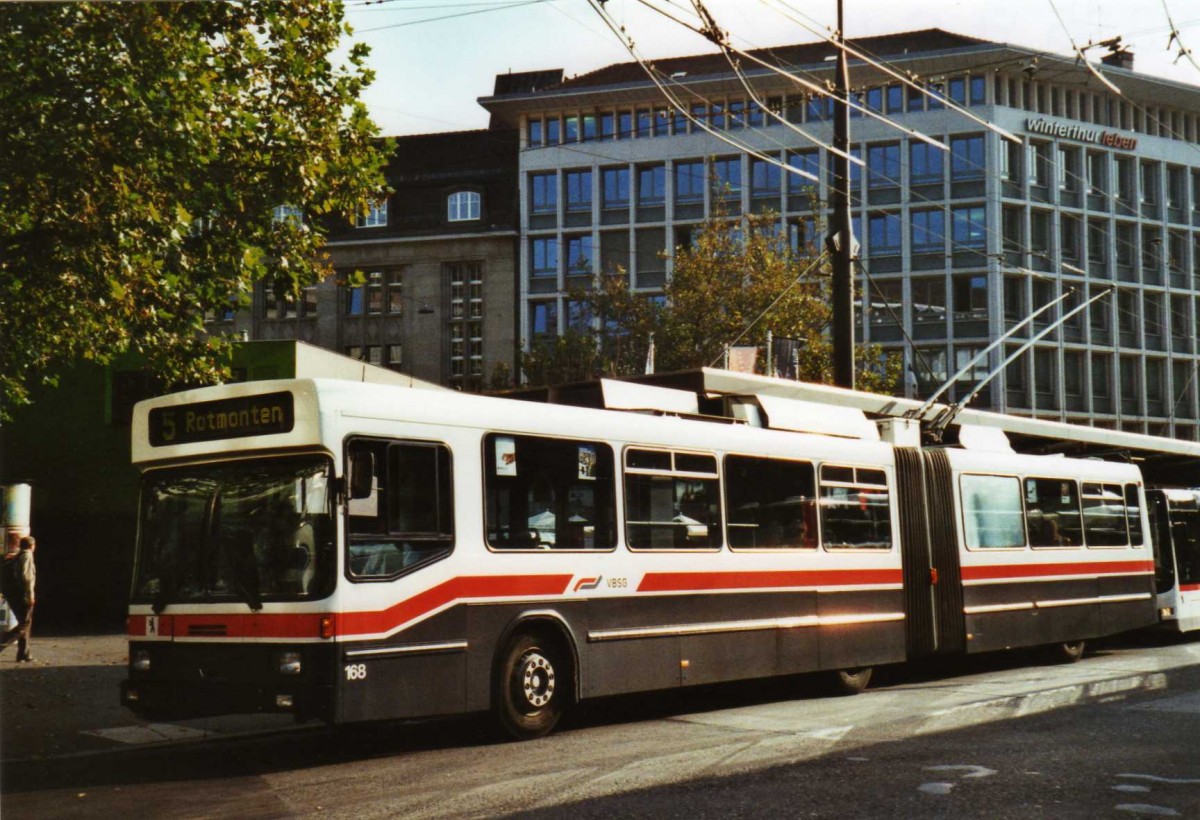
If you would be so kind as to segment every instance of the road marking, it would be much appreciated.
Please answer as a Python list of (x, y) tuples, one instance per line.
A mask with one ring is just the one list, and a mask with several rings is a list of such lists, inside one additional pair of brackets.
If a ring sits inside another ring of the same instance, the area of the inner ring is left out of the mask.
[(1150, 804), (1120, 804), (1115, 806), (1115, 810), (1128, 812), (1136, 814), (1156, 816), (1180, 816), (1178, 811), (1174, 809)]
[(937, 766), (924, 767), (928, 771), (963, 772), (962, 779), (970, 779), (987, 777), (996, 774), (996, 770), (976, 765), (941, 765)]
[(950, 793), (954, 784), (942, 782), (930, 782), (925, 783), (918, 787), (918, 791), (929, 794), (938, 795), (945, 795)]
[(1191, 785), (1200, 784), (1200, 779), (1191, 779), (1169, 778), (1146, 774), (1132, 773), (1123, 773), (1116, 776), (1122, 778), (1146, 780), (1158, 783), (1177, 785)]
[(131, 745), (141, 745), (182, 740), (191, 740), (217, 736), (217, 733), (170, 724), (149, 724), (141, 725), (82, 731), (81, 734), (99, 737), (116, 742)]
[(1113, 790), (1125, 793), (1147, 793), (1151, 791), (1150, 787), (1135, 785), (1124, 784), (1120, 785), (1112, 786)]

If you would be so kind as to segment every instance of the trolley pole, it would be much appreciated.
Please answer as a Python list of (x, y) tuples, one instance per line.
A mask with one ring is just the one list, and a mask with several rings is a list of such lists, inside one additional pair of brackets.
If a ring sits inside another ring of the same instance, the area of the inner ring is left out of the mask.
[[(837, 386), (853, 389), (855, 385), (854, 339), (854, 282), (852, 262), (853, 244), (850, 198), (850, 164), (844, 155), (849, 153), (849, 107), (846, 102), (850, 93), (847, 52), (842, 48), (838, 53), (836, 73), (833, 146), (844, 154), (833, 154), (834, 187), (832, 198), (831, 230), (827, 242), (832, 257), (832, 328), (834, 381)], [(838, 0), (836, 40), (845, 45), (843, 0)]]

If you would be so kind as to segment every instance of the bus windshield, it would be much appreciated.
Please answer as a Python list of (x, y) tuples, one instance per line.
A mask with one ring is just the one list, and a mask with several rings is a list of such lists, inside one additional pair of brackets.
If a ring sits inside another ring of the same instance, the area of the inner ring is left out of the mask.
[(156, 613), (170, 604), (240, 600), (256, 611), (264, 601), (316, 599), (330, 594), (335, 578), (334, 520), (331, 509), (331, 464), (328, 459), (306, 456), (207, 464), (152, 472), (144, 480), (141, 502), (139, 541), (132, 601), (153, 604)]

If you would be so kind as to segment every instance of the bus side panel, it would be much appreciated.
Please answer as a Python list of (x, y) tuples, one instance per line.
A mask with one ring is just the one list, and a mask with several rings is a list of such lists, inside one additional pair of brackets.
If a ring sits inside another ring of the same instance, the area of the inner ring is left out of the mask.
[(435, 648), (439, 645), (465, 642), (467, 634), (464, 607), (458, 606), (436, 615), (410, 628), (380, 640), (343, 643), (339, 673), (339, 717), (343, 722), (456, 714), (466, 710), (467, 655), (463, 649)]
[(1112, 598), (1117, 596), (1136, 595), (1144, 596), (1141, 600), (1121, 601), (1108, 601), (1101, 605), (1101, 618), (1102, 634), (1113, 634), (1137, 629), (1156, 624), (1159, 622), (1153, 576), (1112, 576), (1099, 579), (1099, 592), (1102, 597)]
[(902, 618), (872, 622), (870, 618), (904, 613), (905, 603), (903, 590), (875, 590), (834, 593), (823, 593), (818, 596), (818, 611), (823, 623), (817, 630), (819, 645), (819, 665), (791, 671), (811, 671), (815, 669), (843, 669), (904, 661), (906, 656), (905, 647), (905, 624)]
[(973, 653), (1084, 639), (1101, 634), (1101, 604), (1096, 603), (1099, 588), (1095, 578), (1075, 580), (979, 585), (965, 587), (965, 604), (968, 609), (976, 607), (1013, 607), (1006, 610), (971, 614), (967, 616), (969, 636), (968, 651)]

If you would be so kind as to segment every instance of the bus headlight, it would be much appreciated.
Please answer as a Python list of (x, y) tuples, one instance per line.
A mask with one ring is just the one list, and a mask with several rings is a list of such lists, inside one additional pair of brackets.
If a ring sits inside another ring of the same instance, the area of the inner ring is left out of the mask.
[(301, 672), (301, 653), (294, 651), (279, 652), (278, 659), (278, 672), (282, 675), (299, 675)]
[(133, 655), (131, 666), (134, 671), (143, 672), (148, 672), (151, 667), (151, 659), (149, 651), (145, 650), (136, 650)]

